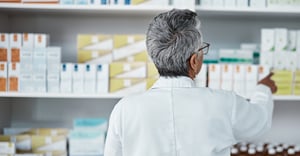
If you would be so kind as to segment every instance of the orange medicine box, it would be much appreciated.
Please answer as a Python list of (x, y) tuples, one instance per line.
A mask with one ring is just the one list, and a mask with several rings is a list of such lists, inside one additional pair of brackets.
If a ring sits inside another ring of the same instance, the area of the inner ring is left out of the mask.
[[(6, 33), (0, 33), (0, 48), (7, 47), (5, 48), (9, 47), (9, 35)], [(1, 0), (0, 1), (1, 3)]]
[(7, 62), (0, 62), (0, 92), (3, 91), (7, 91)]
[(20, 67), (19, 63), (11, 63), (9, 64), (8, 75), (8, 90), (11, 91), (19, 91), (19, 73)]
[(9, 43), (11, 48), (20, 48), (22, 45), (22, 35), (18, 33), (12, 33), (14, 34), (10, 34), (10, 39), (9, 37), (10, 41)]
[(20, 62), (20, 48), (11, 48), (10, 51), (10, 56), (9, 61), (12, 62)]

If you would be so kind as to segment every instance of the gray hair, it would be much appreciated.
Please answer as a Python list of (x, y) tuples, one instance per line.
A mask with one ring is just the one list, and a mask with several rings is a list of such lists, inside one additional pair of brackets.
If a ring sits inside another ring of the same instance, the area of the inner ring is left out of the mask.
[(160, 14), (153, 19), (149, 26), (147, 33), (146, 41), (148, 53), (151, 57), (161, 76), (171, 77), (184, 76), (189, 76), (189, 71), (190, 67), (188, 62), (193, 53), (194, 53), (199, 49), (202, 44), (202, 39), (200, 29), (200, 21), (197, 17), (196, 13), (189, 10), (185, 10), (173, 9), (173, 10)]

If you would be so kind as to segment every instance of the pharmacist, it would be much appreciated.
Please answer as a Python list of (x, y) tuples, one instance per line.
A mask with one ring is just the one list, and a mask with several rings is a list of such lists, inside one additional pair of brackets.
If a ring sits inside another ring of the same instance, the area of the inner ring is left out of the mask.
[(271, 126), (273, 106), (272, 93), (276, 92), (277, 88), (271, 78), (272, 74), (259, 81), (256, 90), (251, 99), (250, 102), (232, 92), (219, 90), (214, 90), (207, 88), (196, 88), (193, 80), (200, 70), (203, 60), (203, 55), (208, 52), (209, 44), (203, 42), (200, 30), (200, 22), (196, 14), (188, 10), (182, 10), (174, 9), (168, 12), (160, 14), (153, 19), (148, 29), (147, 36), (147, 46), (148, 52), (157, 68), (160, 75), (159, 79), (150, 90), (144, 93), (123, 98), (114, 108), (110, 117), (109, 128), (105, 147), (104, 156), (230, 156), (230, 146), (240, 141), (249, 140), (261, 135), (268, 130)]

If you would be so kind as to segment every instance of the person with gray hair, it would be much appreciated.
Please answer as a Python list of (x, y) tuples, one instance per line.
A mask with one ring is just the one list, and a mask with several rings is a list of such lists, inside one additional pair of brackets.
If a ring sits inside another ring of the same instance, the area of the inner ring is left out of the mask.
[(160, 77), (150, 90), (143, 93), (126, 97), (119, 101), (112, 111), (110, 119), (108, 132), (105, 145), (104, 156), (230, 156), (230, 146), (240, 141), (249, 140), (264, 133), (271, 127), (273, 107), (272, 93), (276, 92), (277, 88), (273, 80), (271, 80), (272, 72), (265, 78), (259, 81), (255, 92), (249, 101), (229, 91), (215, 90), (207, 88), (195, 87), (194, 79), (201, 69), (204, 55), (208, 53), (209, 44), (204, 42), (202, 36), (200, 29), (200, 22), (196, 13), (189, 10), (174, 9), (160, 14), (153, 19), (148, 28), (146, 42), (148, 52), (158, 70)]

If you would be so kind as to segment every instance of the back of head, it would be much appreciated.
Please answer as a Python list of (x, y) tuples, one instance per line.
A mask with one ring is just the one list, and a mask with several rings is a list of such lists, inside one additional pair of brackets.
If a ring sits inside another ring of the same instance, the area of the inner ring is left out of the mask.
[(160, 75), (168, 77), (189, 76), (188, 73), (190, 67), (188, 62), (192, 54), (196, 52), (200, 47), (202, 43), (202, 39), (200, 29), (200, 22), (198, 18), (196, 13), (189, 10), (184, 10), (174, 9), (168, 12), (162, 13), (155, 17), (151, 22), (148, 29), (146, 43), (148, 52), (157, 68)]

